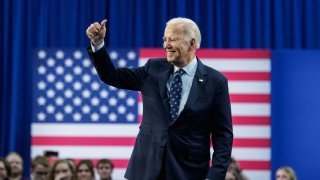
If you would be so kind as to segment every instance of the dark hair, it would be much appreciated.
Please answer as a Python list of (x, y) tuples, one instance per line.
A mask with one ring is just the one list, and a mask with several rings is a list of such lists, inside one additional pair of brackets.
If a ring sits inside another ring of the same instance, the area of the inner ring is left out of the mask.
[(82, 160), (77, 164), (75, 172), (76, 174), (76, 176), (78, 176), (77, 173), (81, 165), (83, 164), (87, 165), (93, 178), (94, 178), (95, 174), (94, 173), (94, 169), (93, 164), (91, 160)]
[(96, 165), (96, 168), (97, 170), (100, 164), (110, 164), (111, 165), (111, 169), (115, 168), (114, 167), (114, 166), (113, 162), (109, 159), (100, 159)]
[(5, 167), (5, 169), (7, 173), (7, 178), (8, 180), (11, 175), (11, 168), (8, 162), (4, 159), (0, 157), (0, 162), (4, 162), (3, 163)]
[(234, 169), (231, 169), (226, 172), (229, 173), (233, 175), (236, 179), (237, 180), (242, 180), (242, 178), (240, 174)]
[(37, 156), (32, 160), (31, 165), (32, 171), (34, 171), (34, 169), (35, 169), (37, 165), (41, 164), (42, 165), (46, 168), (50, 168), (51, 166), (50, 162), (48, 158), (44, 156)]

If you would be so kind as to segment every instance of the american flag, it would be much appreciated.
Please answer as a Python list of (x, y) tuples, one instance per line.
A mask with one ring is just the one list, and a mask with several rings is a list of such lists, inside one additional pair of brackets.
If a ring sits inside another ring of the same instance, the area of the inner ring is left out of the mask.
[[(92, 65), (85, 49), (42, 49), (36, 51), (34, 56), (33, 93), (33, 109), (31, 158), (42, 154), (47, 150), (59, 152), (59, 158), (72, 158), (78, 161), (82, 159), (92, 159), (95, 163), (102, 158), (108, 158), (113, 160), (115, 167), (113, 175), (114, 179), (122, 179), (129, 160), (138, 130), (139, 123), (142, 118), (142, 102), (141, 95), (136, 92), (118, 89), (104, 84), (99, 80), (97, 73)], [(270, 124), (270, 76), (271, 68), (269, 51), (261, 50), (215, 50), (206, 49), (197, 51), (197, 55), (203, 63), (220, 71), (228, 76), (235, 136), (232, 155), (238, 161), (249, 179), (271, 179), (270, 166), (271, 157), (270, 146), (271, 135)], [(120, 49), (109, 50), (109, 51), (114, 64), (119, 67), (134, 67), (144, 65), (149, 58), (156, 57), (164, 57), (163, 49), (142, 49), (138, 50)]]

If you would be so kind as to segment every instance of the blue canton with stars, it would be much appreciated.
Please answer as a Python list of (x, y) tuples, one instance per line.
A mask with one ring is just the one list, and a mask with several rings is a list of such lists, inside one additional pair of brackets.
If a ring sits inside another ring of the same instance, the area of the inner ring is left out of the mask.
[[(83, 123), (138, 123), (138, 93), (133, 91), (123, 90), (112, 87), (105, 84), (100, 80), (95, 69), (92, 64), (85, 49), (66, 49), (62, 50), (58, 49), (43, 49), (37, 50), (34, 55), (33, 88), (33, 122), (40, 122)], [(118, 49), (116, 50), (109, 50), (110, 56), (114, 64), (119, 67), (138, 67), (138, 59), (137, 50), (132, 50)]]

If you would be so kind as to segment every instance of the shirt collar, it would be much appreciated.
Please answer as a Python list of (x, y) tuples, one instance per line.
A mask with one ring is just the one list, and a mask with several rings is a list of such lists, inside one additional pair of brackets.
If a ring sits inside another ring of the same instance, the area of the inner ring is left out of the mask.
[[(196, 71), (197, 65), (197, 58), (195, 57), (194, 59), (185, 66), (182, 68), (188, 76), (192, 77), (192, 75), (193, 77)], [(174, 67), (174, 72), (175, 72), (180, 69), (179, 67), (175, 66)]]

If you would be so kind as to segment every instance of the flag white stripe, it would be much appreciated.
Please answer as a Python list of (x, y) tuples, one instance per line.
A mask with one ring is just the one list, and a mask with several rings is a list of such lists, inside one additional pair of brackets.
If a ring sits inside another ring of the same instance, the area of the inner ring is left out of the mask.
[(255, 160), (260, 161), (258, 160), (265, 161), (270, 161), (271, 159), (271, 152), (270, 148), (233, 148), (232, 151), (232, 156), (237, 158), (237, 160)]
[(44, 152), (48, 150), (55, 151), (59, 152), (59, 158), (68, 158), (72, 157), (76, 159), (77, 158), (82, 159), (80, 158), (99, 159), (103, 156), (104, 158), (117, 159), (129, 159), (133, 149), (133, 146), (57, 146), (51, 145), (53, 146), (32, 146), (31, 151), (33, 159), (36, 155), (40, 155)]
[(271, 171), (265, 170), (245, 170), (247, 169), (243, 170), (243, 173), (252, 180), (270, 180), (271, 178)]
[(234, 125), (233, 128), (234, 137), (237, 138), (270, 138), (271, 136), (271, 129), (269, 125)]
[(252, 59), (248, 60), (242, 59), (241, 60), (237, 59), (227, 59), (229, 60), (223, 59), (211, 59), (201, 58), (201, 62), (205, 63), (204, 64), (220, 71), (237, 72), (270, 72), (270, 60), (268, 59)]
[[(252, 59), (248, 60), (244, 59), (238, 60), (241, 58), (233, 58), (235, 59), (230, 58), (226, 59), (214, 58), (200, 58), (202, 63), (208, 66), (212, 67), (217, 70), (225, 72), (270, 72), (271, 70), (271, 61), (268, 59), (258, 58), (260, 59)], [(141, 66), (145, 64), (149, 58), (140, 58), (139, 61), (139, 66)]]
[(270, 81), (253, 81), (249, 80), (243, 81), (233, 80), (228, 82), (229, 89), (229, 93), (232, 94), (244, 94), (249, 95), (254, 94), (270, 94), (271, 92), (271, 85)]
[[(232, 113), (233, 116), (262, 116), (267, 117), (265, 116), (270, 116), (270, 104), (268, 103), (231, 103)], [(142, 115), (143, 111), (143, 104), (142, 102), (138, 102), (139, 106), (138, 110), (140, 115)]]
[[(139, 124), (125, 125), (119, 124), (115, 125), (95, 124), (73, 124), (45, 123), (47, 124), (41, 123), (32, 123), (32, 136), (37, 137), (45, 136), (48, 137), (98, 137), (102, 136), (109, 137), (136, 137), (139, 131)], [(235, 138), (270, 138), (270, 125), (234, 125), (233, 128)]]
[[(31, 154), (33, 158), (44, 153), (44, 152), (49, 150), (51, 151), (55, 151), (59, 152), (59, 158), (68, 158), (72, 157), (76, 159), (88, 158), (93, 159), (100, 159), (102, 155), (106, 158), (115, 159), (124, 159), (129, 160), (134, 146), (53, 146), (55, 145), (47, 146), (40, 146), (32, 146), (31, 150)], [(270, 160), (270, 148), (242, 148), (234, 147), (232, 150), (232, 155), (238, 159), (236, 160)], [(211, 154), (213, 153), (213, 149), (211, 147)]]
[(112, 179), (115, 180), (126, 180), (124, 177), (124, 176), (126, 169), (124, 168), (119, 168), (115, 167), (112, 173)]
[(135, 137), (138, 133), (139, 129), (139, 125), (137, 124), (104, 124), (106, 123), (100, 124), (84, 124), (86, 123), (81, 124), (63, 123), (64, 124), (58, 123), (32, 123), (31, 129), (32, 135), (33, 136), (77, 136), (84, 137), (82, 136), (89, 137), (105, 136), (110, 137)]
[(229, 81), (228, 83), (229, 89), (229, 93), (232, 94), (270, 94), (271, 92), (271, 85), (270, 81)]
[(232, 115), (235, 116), (270, 116), (271, 112), (270, 111), (270, 104), (268, 103), (231, 103)]

